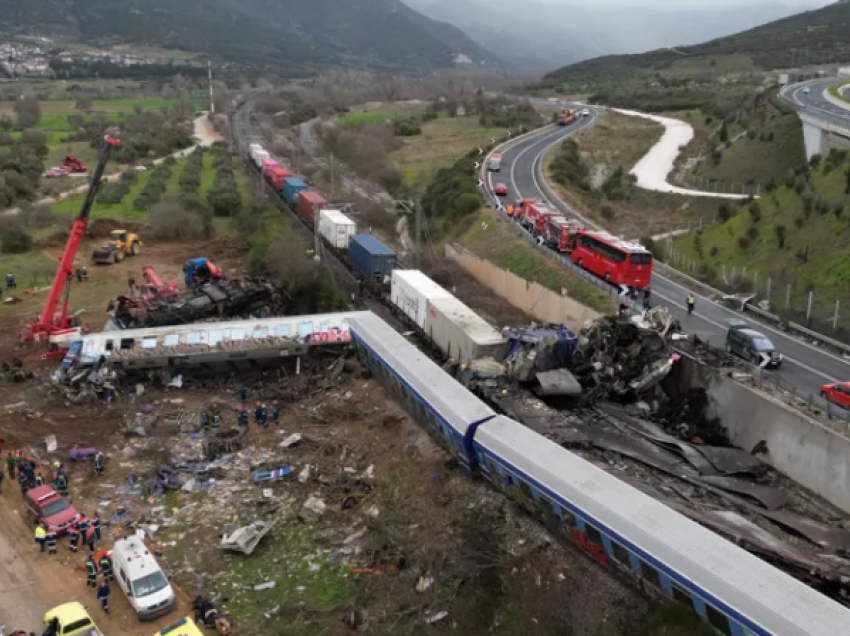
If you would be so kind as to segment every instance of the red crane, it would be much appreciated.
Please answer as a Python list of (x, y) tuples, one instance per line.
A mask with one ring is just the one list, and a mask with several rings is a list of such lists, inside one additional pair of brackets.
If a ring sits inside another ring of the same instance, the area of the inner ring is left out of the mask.
[[(48, 342), (52, 336), (70, 335), (80, 328), (78, 315), (68, 316), (68, 307), (71, 281), (74, 275), (74, 263), (79, 247), (88, 225), (89, 215), (112, 150), (121, 142), (107, 135), (104, 140), (96, 168), (86, 196), (77, 218), (73, 221), (67, 243), (62, 255), (44, 308), (37, 322), (29, 324), (21, 338), (22, 342)], [(64, 294), (61, 309), (57, 310)]]

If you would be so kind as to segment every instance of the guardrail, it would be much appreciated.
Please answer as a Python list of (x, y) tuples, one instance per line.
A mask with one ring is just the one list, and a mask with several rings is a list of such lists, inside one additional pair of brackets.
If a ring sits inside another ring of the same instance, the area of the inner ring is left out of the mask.
[[(736, 357), (721, 349), (695, 336), (691, 336), (693, 343), (697, 349), (706, 352), (722, 361), (722, 366), (742, 369), (752, 380), (754, 386), (761, 390), (769, 389), (787, 396), (791, 406), (800, 410), (804, 404), (808, 409), (822, 412), (824, 417), (831, 421), (837, 420), (850, 425), (850, 410), (843, 408), (828, 401), (820, 396), (800, 389), (777, 374)], [(675, 350), (679, 353), (691, 354), (685, 351)]]
[[(744, 312), (764, 321), (772, 323), (791, 335), (799, 335), (826, 346), (841, 354), (850, 354), (850, 345), (838, 341), (823, 334), (818, 333), (802, 325), (786, 321), (779, 316), (763, 310), (750, 304), (744, 304)], [(674, 268), (660, 261), (654, 260), (653, 266), (655, 270), (668, 278), (678, 278), (686, 282), (691, 289), (704, 296), (725, 296), (725, 293)], [(566, 210), (575, 218), (592, 229), (602, 229), (592, 221), (582, 216), (561, 199), (551, 188), (542, 170), (542, 162), (538, 162), (537, 167), (539, 182), (547, 197), (559, 207)]]

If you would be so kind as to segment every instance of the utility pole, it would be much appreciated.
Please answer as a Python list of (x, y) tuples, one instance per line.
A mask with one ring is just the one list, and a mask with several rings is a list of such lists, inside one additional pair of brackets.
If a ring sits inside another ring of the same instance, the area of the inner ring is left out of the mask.
[(314, 242), (314, 259), (320, 262), (320, 242), (319, 223), (320, 211), (317, 204), (313, 203), (313, 208)]
[(331, 151), (329, 158), (329, 163), (331, 186), (331, 197), (335, 197), (335, 183), (334, 160), (334, 156)]
[(211, 61), (208, 60), (208, 80), (209, 84), (210, 106), (210, 112), (214, 114), (215, 112), (213, 87), (212, 78)]

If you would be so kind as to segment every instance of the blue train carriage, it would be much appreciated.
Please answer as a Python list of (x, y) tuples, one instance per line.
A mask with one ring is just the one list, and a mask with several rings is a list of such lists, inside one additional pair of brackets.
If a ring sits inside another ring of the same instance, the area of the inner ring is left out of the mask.
[(351, 333), (360, 360), (417, 421), (421, 423), (435, 439), (459, 461), (464, 472), (471, 473), (476, 470), (476, 459), (471, 446), (476, 427), (496, 416), (495, 412), (462, 386), (385, 322), (370, 312), (356, 314), (350, 319)]
[(543, 520), (550, 529), (584, 549), (605, 566), (619, 571), (636, 580), (649, 594), (686, 603), (718, 633), (733, 636), (834, 636), (850, 634), (850, 613), (848, 609), (599, 468), (507, 417), (499, 416), (479, 426), (474, 433), (473, 448), (481, 476)]

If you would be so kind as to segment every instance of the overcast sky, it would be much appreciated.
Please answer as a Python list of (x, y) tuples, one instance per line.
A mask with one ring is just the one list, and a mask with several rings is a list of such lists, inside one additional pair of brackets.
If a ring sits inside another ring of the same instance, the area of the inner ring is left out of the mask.
[[(673, 4), (669, 0), (593, 0), (590, 6), (596, 8), (609, 6), (620, 7), (627, 6), (632, 8), (637, 7), (669, 8), (674, 4), (677, 9), (694, 8), (702, 9), (739, 6), (743, 4), (748, 5), (768, 4), (789, 6), (803, 10), (822, 7), (831, 4), (835, 0), (678, 0)], [(571, 5), (580, 4), (575, 0), (534, 0), (541, 3), (557, 5)]]

